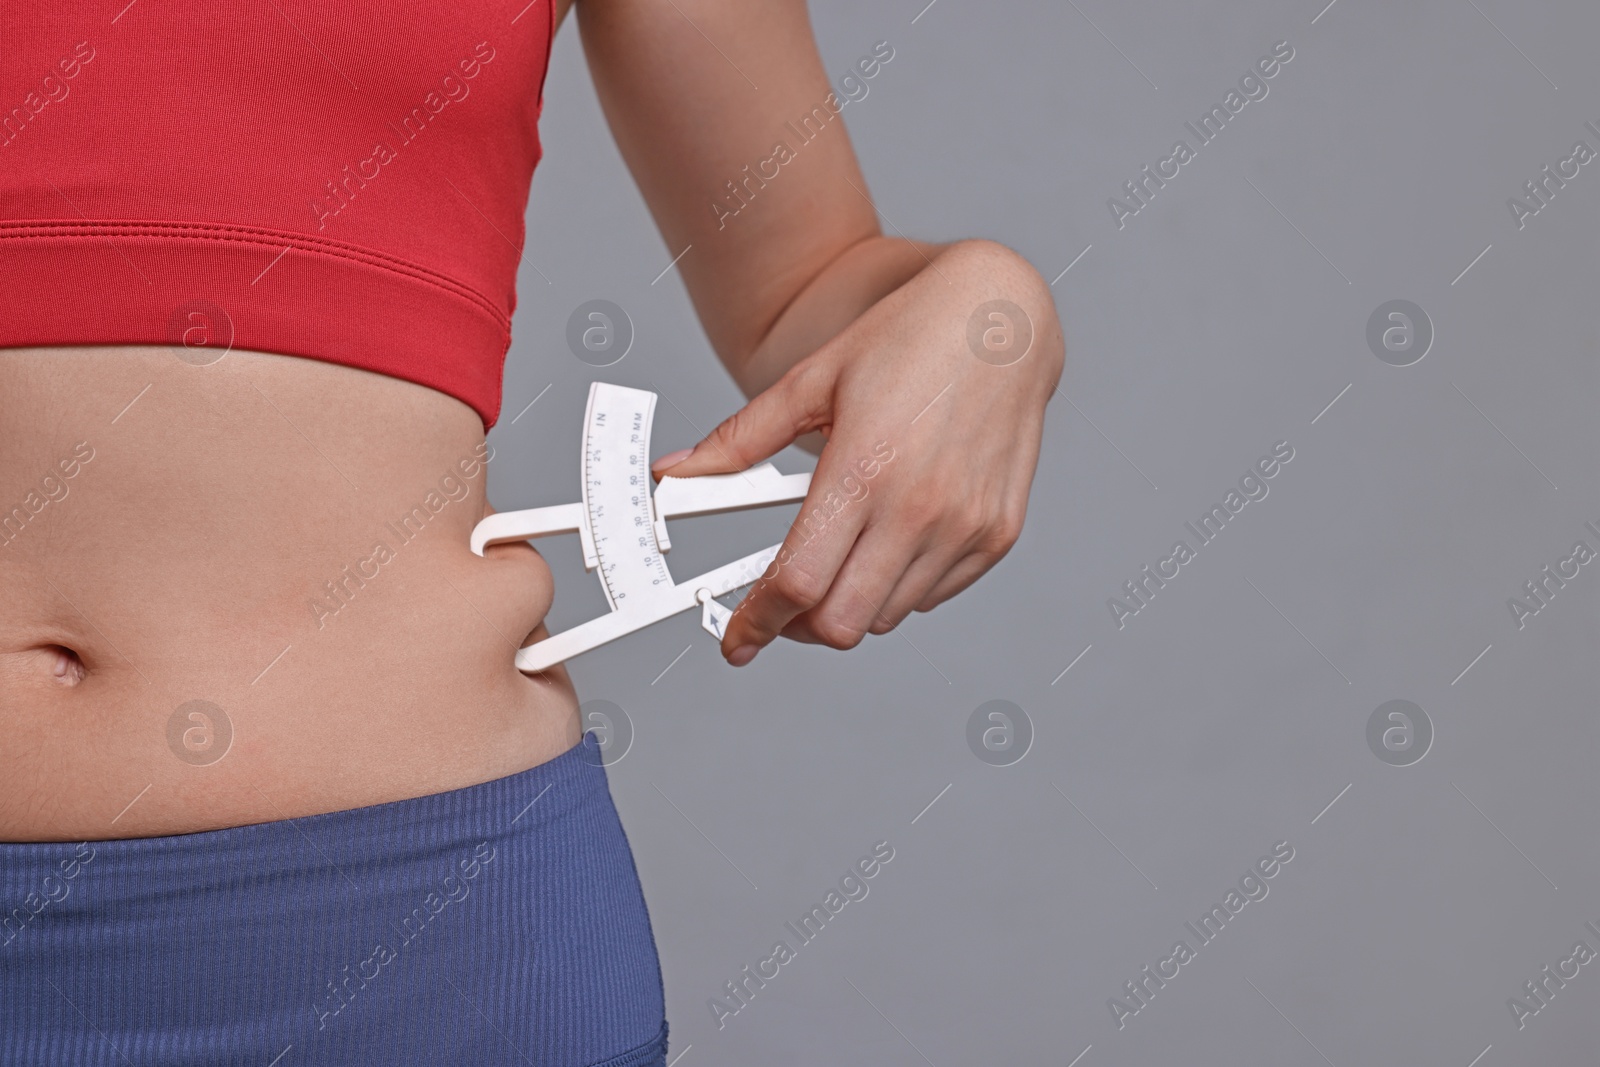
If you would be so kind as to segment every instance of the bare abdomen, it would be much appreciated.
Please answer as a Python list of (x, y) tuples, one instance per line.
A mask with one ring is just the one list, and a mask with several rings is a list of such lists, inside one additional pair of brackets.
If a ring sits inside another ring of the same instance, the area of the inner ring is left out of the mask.
[(552, 594), (549, 572), (530, 547), (506, 546), (481, 559), (468, 550), (468, 533), (485, 512), (486, 450), (478, 417), (465, 404), (421, 386), (312, 360), (236, 352), (209, 366), (193, 366), (160, 347), (0, 350), (0, 840), (88, 839), (178, 833), (348, 808), (460, 787), (518, 771), (557, 755), (578, 740), (576, 702), (564, 672), (530, 680), (513, 669), (513, 653), (539, 626)]

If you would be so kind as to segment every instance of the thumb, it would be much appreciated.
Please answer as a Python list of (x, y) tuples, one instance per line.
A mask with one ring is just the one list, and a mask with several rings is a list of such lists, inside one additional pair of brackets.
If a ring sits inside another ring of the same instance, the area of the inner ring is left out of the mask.
[(720, 424), (692, 449), (661, 457), (651, 467), (655, 476), (688, 477), (742, 471), (778, 452), (804, 434), (829, 425), (832, 420), (834, 374), (826, 365), (808, 360), (793, 368), (780, 379)]

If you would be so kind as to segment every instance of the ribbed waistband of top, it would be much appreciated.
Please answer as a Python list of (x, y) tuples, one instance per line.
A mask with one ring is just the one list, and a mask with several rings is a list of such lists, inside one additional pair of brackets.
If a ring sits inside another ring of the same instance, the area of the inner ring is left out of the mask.
[(666, 1028), (660, 972), (650, 922), (625, 833), (613, 806), (597, 740), (591, 734), (558, 758), (518, 774), (449, 792), (323, 815), (170, 837), (67, 843), (0, 844), (0, 1005), (0, 1062), (39, 1064), (330, 1064), (399, 1063), (651, 1067), (665, 1062)]
[[(350, 366), (418, 383), (463, 400), (491, 427), (499, 414), (504, 359), (510, 343), (509, 310), (490, 296), (446, 275), (383, 253), (318, 236), (252, 227), (153, 221), (0, 221), (0, 287), (5, 306), (0, 318), (0, 347), (157, 344), (192, 349), (238, 349), (303, 357)], [(204, 362), (210, 353), (190, 352), (193, 362)]]

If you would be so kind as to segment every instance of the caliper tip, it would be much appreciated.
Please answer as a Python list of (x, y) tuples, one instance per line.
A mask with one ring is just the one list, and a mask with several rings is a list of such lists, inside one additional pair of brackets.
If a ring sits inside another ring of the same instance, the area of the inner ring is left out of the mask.
[(720, 641), (724, 637), (732, 612), (715, 599), (709, 589), (701, 588), (696, 591), (696, 600), (702, 605), (702, 627)]

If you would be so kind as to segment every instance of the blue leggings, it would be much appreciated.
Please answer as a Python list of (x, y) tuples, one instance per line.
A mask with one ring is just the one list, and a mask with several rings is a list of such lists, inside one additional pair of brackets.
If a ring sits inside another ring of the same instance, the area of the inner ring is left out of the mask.
[(172, 837), (71, 843), (0, 844), (0, 1064), (336, 1066), (383, 1064), (568, 1067), (657, 1067), (665, 1063), (667, 1032), (658, 959), (641, 888), (592, 734), (546, 765), (456, 791), (330, 814)]

